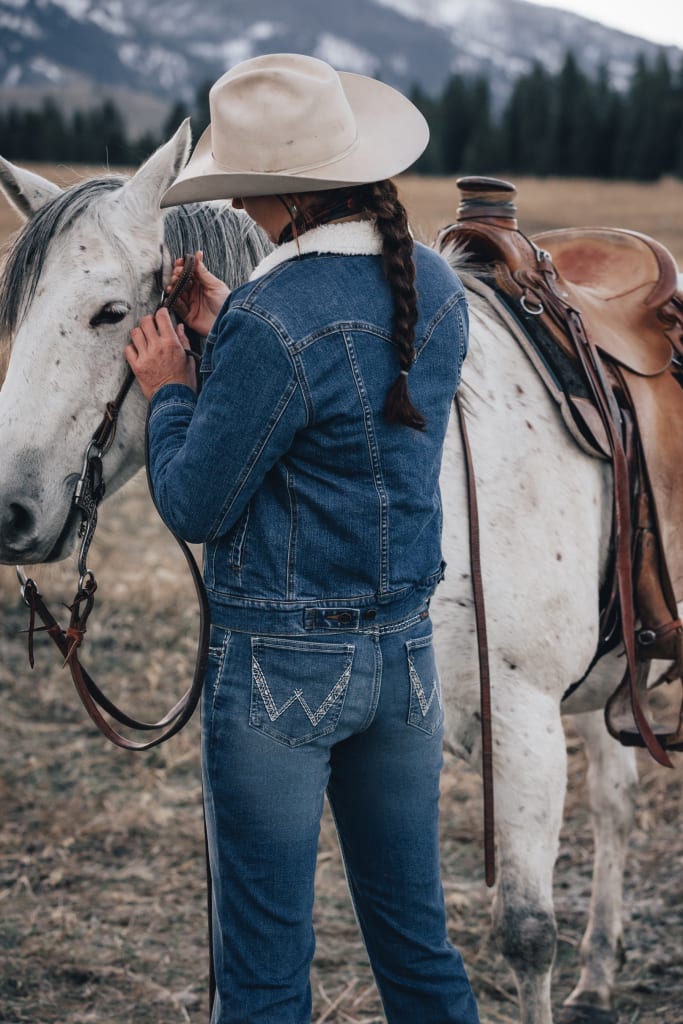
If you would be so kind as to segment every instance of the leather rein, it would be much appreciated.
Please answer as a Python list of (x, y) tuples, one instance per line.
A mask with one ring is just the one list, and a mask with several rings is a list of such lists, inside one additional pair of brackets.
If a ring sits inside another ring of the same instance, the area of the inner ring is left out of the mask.
[[(102, 734), (113, 743), (126, 749), (140, 751), (157, 746), (180, 731), (192, 716), (200, 697), (208, 656), (210, 619), (208, 601), (200, 569), (188, 545), (177, 534), (173, 535), (183, 553), (193, 580), (200, 612), (199, 632), (193, 679), (187, 691), (163, 718), (153, 723), (140, 721), (128, 715), (106, 697), (80, 662), (79, 654), (85, 636), (88, 619), (94, 607), (97, 582), (93, 571), (87, 567), (88, 553), (96, 530), (99, 506), (105, 493), (102, 459), (113, 443), (120, 410), (136, 378), (129, 367), (116, 397), (107, 404), (104, 415), (86, 447), (81, 473), (74, 490), (72, 507), (81, 517), (78, 565), (79, 579), (77, 591), (68, 609), (71, 615), (65, 630), (51, 612), (33, 580), (26, 575), (22, 567), (17, 567), (22, 597), (29, 609), (28, 652), (30, 667), (34, 668), (34, 636), (36, 632), (45, 631), (60, 651), (84, 707)], [(172, 310), (192, 274), (195, 257), (186, 256), (182, 273), (172, 290), (157, 305)], [(156, 737), (143, 741), (132, 740), (122, 734), (104, 717), (103, 711), (120, 726), (143, 732), (161, 732)], [(149, 472), (147, 425), (145, 431), (145, 463), (150, 493), (154, 501)], [(199, 353), (188, 351), (188, 355), (198, 359)], [(36, 627), (36, 617), (44, 624)]]

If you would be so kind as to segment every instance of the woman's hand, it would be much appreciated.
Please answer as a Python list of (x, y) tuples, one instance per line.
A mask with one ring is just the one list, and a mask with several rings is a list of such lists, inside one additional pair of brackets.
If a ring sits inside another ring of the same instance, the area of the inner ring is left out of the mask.
[[(193, 272), (175, 304), (175, 309), (179, 317), (192, 329), (201, 335), (207, 336), (212, 327), (216, 317), (229, 293), (228, 285), (208, 271), (203, 262), (203, 252), (196, 251)], [(167, 293), (171, 291), (183, 270), (184, 262), (182, 258), (175, 261), (170, 281), (165, 289)]]
[(124, 356), (136, 377), (145, 396), (149, 400), (164, 384), (175, 383), (185, 384), (196, 391), (196, 375), (195, 360), (190, 353), (190, 348), (182, 323), (175, 329), (167, 309), (161, 308), (152, 316), (145, 316), (131, 332), (131, 341), (124, 350)]

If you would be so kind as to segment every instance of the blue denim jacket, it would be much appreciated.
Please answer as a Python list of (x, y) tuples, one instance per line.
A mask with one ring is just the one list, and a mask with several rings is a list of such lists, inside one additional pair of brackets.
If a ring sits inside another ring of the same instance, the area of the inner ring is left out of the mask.
[(468, 322), (464, 288), (440, 255), (417, 243), (414, 250), (419, 317), (416, 329), (416, 360), (408, 378), (411, 397), (428, 422), (425, 432), (386, 423), (382, 413), (388, 389), (401, 369), (391, 336), (392, 298), (381, 265), (379, 236), (371, 223), (349, 222), (315, 229), (300, 237), (301, 250), (292, 242), (279, 247), (260, 264), (249, 282), (231, 292), (208, 340), (201, 367), (203, 385), (198, 399), (185, 385), (164, 385), (152, 399), (149, 426), (150, 471), (155, 498), (166, 524), (185, 540), (205, 544), (204, 575), (215, 621), (242, 630), (289, 632), (394, 621), (430, 596), (442, 576), (440, 470), (444, 436), (467, 345)]

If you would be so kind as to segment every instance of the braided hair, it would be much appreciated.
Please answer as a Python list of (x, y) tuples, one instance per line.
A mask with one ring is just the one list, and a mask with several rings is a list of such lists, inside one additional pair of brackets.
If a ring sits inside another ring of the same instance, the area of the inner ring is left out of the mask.
[[(400, 372), (387, 393), (384, 409), (385, 420), (390, 423), (409, 426), (419, 430), (425, 430), (426, 420), (410, 399), (408, 385), (408, 376), (414, 360), (414, 342), (417, 317), (417, 295), (415, 287), (415, 268), (413, 260), (413, 241), (408, 224), (407, 213), (399, 198), (395, 184), (389, 179), (370, 184), (309, 194), (310, 203), (298, 204), (297, 215), (287, 227), (280, 240), (296, 236), (297, 230), (306, 230), (333, 219), (340, 219), (351, 214), (364, 213), (374, 221), (382, 238), (382, 266), (393, 297), (392, 338), (398, 350)], [(298, 196), (288, 197), (286, 205), (291, 208), (291, 201), (300, 200)]]

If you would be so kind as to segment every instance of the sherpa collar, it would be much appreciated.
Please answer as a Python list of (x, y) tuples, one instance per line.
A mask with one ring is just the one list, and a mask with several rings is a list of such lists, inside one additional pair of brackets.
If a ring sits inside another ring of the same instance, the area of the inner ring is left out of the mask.
[(341, 255), (379, 255), (382, 251), (382, 238), (373, 221), (348, 221), (323, 225), (309, 230), (300, 235), (298, 239), (284, 243), (273, 250), (255, 267), (248, 280), (257, 280), (281, 263), (305, 254), (322, 253)]

